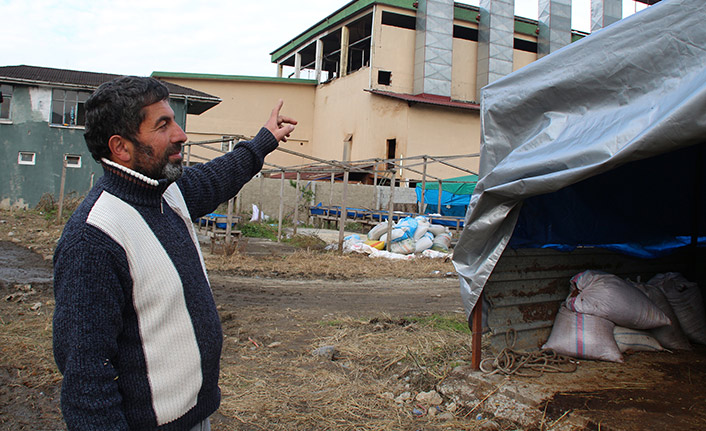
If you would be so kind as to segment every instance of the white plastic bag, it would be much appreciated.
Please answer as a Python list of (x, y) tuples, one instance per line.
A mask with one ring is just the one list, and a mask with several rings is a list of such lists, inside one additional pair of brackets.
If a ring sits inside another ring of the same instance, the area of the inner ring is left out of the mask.
[(614, 338), (613, 333), (614, 324), (609, 320), (599, 317), (571, 311), (562, 304), (557, 315), (548, 341), (543, 345), (541, 349), (550, 349), (560, 354), (571, 356), (577, 358), (595, 359), (616, 362), (623, 362), (623, 358)]
[(375, 226), (369, 231), (367, 235), (368, 239), (373, 240), (379, 240), (381, 236), (387, 232), (388, 221), (387, 223), (387, 221), (379, 223)]
[(649, 333), (645, 331), (617, 326), (615, 326), (613, 330), (613, 335), (620, 352), (624, 353), (627, 351), (660, 351), (664, 350), (658, 341)]
[(621, 326), (637, 329), (648, 329), (666, 325), (670, 323), (669, 319), (647, 296), (634, 286), (617, 276), (600, 271), (588, 270), (575, 275), (571, 280), (572, 290), (566, 304), (570, 310), (605, 318)]
[(671, 323), (668, 325), (658, 327), (649, 330), (650, 332), (664, 348), (674, 350), (691, 350), (691, 346), (686, 335), (681, 328), (678, 318), (664, 293), (658, 286), (642, 283), (635, 283), (634, 285), (647, 295), (658, 308), (670, 319)]
[(706, 312), (700, 290), (697, 284), (689, 281), (679, 273), (671, 272), (656, 275), (648, 281), (648, 284), (660, 287), (673, 309), (679, 321), (681, 328), (689, 339), (697, 343), (706, 344)]

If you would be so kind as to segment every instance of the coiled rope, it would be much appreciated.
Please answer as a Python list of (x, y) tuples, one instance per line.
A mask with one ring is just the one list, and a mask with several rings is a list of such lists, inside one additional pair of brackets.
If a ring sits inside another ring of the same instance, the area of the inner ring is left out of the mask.
[(536, 352), (517, 352), (513, 350), (516, 339), (516, 332), (512, 329), (506, 333), (506, 346), (496, 357), (483, 359), (480, 364), (481, 371), (490, 375), (500, 373), (507, 375), (523, 376), (528, 377), (538, 377), (545, 373), (573, 372), (577, 370), (577, 365), (570, 357), (558, 354), (552, 350), (544, 350)]

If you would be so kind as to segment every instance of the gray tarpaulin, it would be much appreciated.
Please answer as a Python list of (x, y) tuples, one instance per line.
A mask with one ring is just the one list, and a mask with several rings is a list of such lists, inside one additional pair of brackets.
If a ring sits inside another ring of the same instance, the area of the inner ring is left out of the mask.
[(703, 142), (706, 135), (706, 2), (702, 0), (664, 0), (659, 3), (590, 35), (487, 86), (481, 91), (481, 143), (480, 178), (469, 206), (464, 229), (454, 252), (453, 262), (460, 276), (462, 301), (469, 314), (512, 235), (524, 200), (535, 196), (551, 193), (634, 161), (644, 159)]

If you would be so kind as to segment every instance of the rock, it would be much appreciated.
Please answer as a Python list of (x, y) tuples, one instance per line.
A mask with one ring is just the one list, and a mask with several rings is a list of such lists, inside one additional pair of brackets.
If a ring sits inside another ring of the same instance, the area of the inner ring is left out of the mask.
[(395, 398), (395, 402), (401, 404), (412, 399), (412, 395), (409, 391), (401, 393), (398, 397)]
[(454, 415), (453, 413), (449, 412), (445, 412), (438, 415), (439, 420), (440, 419), (445, 420), (453, 420), (455, 416)]
[(381, 394), (379, 394), (379, 397), (383, 399), (394, 400), (394, 394), (391, 392), (385, 392)]
[(419, 402), (425, 404), (433, 406), (438, 406), (443, 402), (442, 397), (434, 390), (426, 392), (421, 392), (417, 395), (415, 399)]
[(316, 349), (312, 353), (314, 356), (318, 356), (330, 360), (334, 360), (337, 355), (336, 347), (328, 344), (327, 346), (323, 346)]
[(451, 402), (446, 405), (446, 409), (445, 410), (452, 413), (456, 411), (458, 409), (458, 405), (454, 402)]
[(30, 309), (33, 311), (37, 311), (42, 307), (42, 303), (40, 302), (36, 302), (38, 303), (33, 304)]

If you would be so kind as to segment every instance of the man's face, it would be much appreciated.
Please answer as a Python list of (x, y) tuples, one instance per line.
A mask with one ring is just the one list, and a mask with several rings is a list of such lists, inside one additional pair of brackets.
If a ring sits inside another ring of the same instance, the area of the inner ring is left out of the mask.
[(135, 140), (132, 163), (132, 169), (153, 179), (168, 179), (173, 181), (179, 178), (182, 172), (182, 158), (181, 151), (183, 143), (187, 140), (187, 136), (175, 120), (174, 113), (166, 100), (149, 105), (144, 108), (145, 116)]

